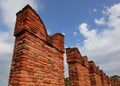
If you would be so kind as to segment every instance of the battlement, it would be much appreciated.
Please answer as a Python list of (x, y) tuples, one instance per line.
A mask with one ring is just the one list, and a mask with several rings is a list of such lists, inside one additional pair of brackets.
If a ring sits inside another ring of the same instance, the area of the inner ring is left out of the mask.
[(47, 42), (51, 45), (58, 49), (59, 50), (63, 52), (64, 52), (64, 35), (60, 33), (55, 33), (57, 34), (53, 34), (52, 36), (49, 36), (49, 38)]
[(39, 38), (45, 41), (47, 41), (48, 37), (48, 35), (45, 27), (41, 19), (38, 15), (35, 10), (31, 8), (32, 7), (28, 5), (25, 7), (20, 11), (15, 15), (17, 15), (15, 28), (14, 35), (15, 36), (19, 35), (20, 34), (24, 31), (27, 31)]
[(82, 63), (82, 57), (78, 49), (79, 48), (68, 48), (66, 49), (67, 57), (68, 57), (67, 60), (68, 63), (79, 62), (77, 63)]
[(11, 69), (10, 73), (9, 86), (50, 86), (64, 86), (64, 61), (63, 57), (64, 51), (64, 35), (60, 34), (62, 33), (57, 33), (51, 36), (48, 35), (45, 27), (41, 19), (35, 11), (28, 5), (16, 14), (17, 15), (15, 29), (14, 33), (15, 39), (14, 53), (13, 54)]
[(83, 65), (88, 68), (89, 68), (88, 57), (87, 56), (83, 56)]
[[(15, 42), (13, 55), (9, 80), (9, 82), (8, 86), (65, 86), (64, 81), (64, 56), (63, 58), (64, 50), (64, 35), (60, 33), (56, 33), (50, 36), (49, 36), (47, 32), (44, 24), (39, 16), (36, 12), (31, 6), (28, 5), (16, 14), (17, 18), (16, 17), (15, 31), (14, 29)], [(98, 67), (100, 66), (96, 66), (94, 61), (88, 61), (88, 57), (86, 56), (82, 56), (78, 49), (79, 48), (73, 47), (75, 48), (68, 48), (66, 49), (67, 61), (69, 70), (70, 86), (120, 86), (120, 80), (112, 80)]]
[[(98, 65), (97, 67), (94, 61), (88, 61), (88, 57), (86, 56), (81, 56), (81, 55), (78, 49), (76, 48), (67, 48), (66, 51), (68, 65), (69, 69), (70, 85), (71, 86), (115, 86), (119, 86), (119, 81), (112, 81), (110, 79), (101, 69), (100, 70)], [(115, 84), (114, 82), (118, 83), (117, 84), (118, 85), (115, 85)], [(112, 85), (111, 81), (112, 82), (114, 83), (114, 85)]]
[(69, 69), (70, 84), (70, 86), (91, 86), (90, 82), (89, 73), (89, 69), (88, 60), (87, 56), (81, 56), (80, 52), (79, 52), (78, 48), (68, 48), (66, 49), (67, 61)]
[(90, 61), (88, 62), (89, 64), (89, 69), (90, 73), (97, 73), (97, 69), (95, 64), (94, 61)]
[(46, 29), (43, 22), (39, 16), (34, 9), (30, 8), (32, 7), (28, 5), (16, 14), (17, 16), (16, 23), (15, 27), (14, 36), (16, 36), (16, 37), (22, 34), (27, 31), (28, 32), (31, 34), (32, 34), (38, 38), (46, 42), (57, 49), (62, 51), (63, 53), (64, 51), (64, 35), (60, 34), (62, 33), (57, 33), (51, 36), (48, 36)]

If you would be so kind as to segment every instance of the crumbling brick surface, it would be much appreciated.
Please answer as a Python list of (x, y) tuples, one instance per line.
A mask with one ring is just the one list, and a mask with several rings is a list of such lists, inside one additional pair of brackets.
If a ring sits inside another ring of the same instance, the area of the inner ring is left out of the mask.
[(58, 33), (55, 34), (51, 36), (48, 36), (44, 25), (42, 21), (35, 11), (28, 5), (19, 12), (17, 14), (16, 24), (15, 29), (14, 36), (16, 37), (15, 42), (14, 51), (13, 56), (11, 69), (10, 74), (9, 82), (9, 86), (64, 86), (64, 64), (63, 60), (64, 48), (64, 37), (62, 34)]
[(89, 71), (91, 83), (92, 86), (102, 86), (100, 72), (99, 67), (97, 67), (93, 61), (89, 61)]
[(70, 86), (91, 86), (90, 82), (89, 73), (88, 63), (83, 61), (88, 61), (85, 59), (83, 60), (83, 58), (77, 48), (68, 48), (66, 49), (67, 59), (69, 70), (70, 84)]
[(111, 86), (120, 86), (120, 80), (111, 80)]
[[(17, 15), (15, 29), (14, 34), (15, 38), (15, 42), (13, 55), (11, 68), (8, 86), (64, 86), (64, 62), (63, 58), (64, 50), (64, 37), (61, 33), (57, 33), (51, 36), (48, 35), (45, 27), (42, 21), (36, 12), (28, 5), (16, 14)], [(78, 48), (68, 48), (66, 49), (67, 61), (69, 69), (70, 86), (120, 86), (120, 80), (111, 80), (103, 71), (99, 69), (99, 68), (100, 67), (95, 65), (94, 61), (88, 61), (88, 57), (86, 56), (81, 56), (80, 52), (79, 52)]]
[(78, 49), (76, 48), (67, 48), (66, 50), (67, 60), (69, 71), (70, 82), (70, 86), (120, 86), (120, 80), (111, 80), (103, 71), (99, 69), (99, 66), (96, 66), (94, 62), (95, 61), (88, 61), (88, 60), (87, 56), (81, 56), (81, 55)]

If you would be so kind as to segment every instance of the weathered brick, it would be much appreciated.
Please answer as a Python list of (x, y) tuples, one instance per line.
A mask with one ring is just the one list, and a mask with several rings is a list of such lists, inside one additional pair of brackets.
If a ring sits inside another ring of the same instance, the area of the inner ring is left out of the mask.
[(119, 86), (120, 84), (120, 80), (115, 80), (117, 81), (111, 80), (110, 79), (103, 71), (99, 69), (99, 66), (96, 66), (94, 62), (95, 61), (88, 61), (88, 60), (87, 56), (81, 56), (81, 55), (78, 49), (76, 48), (67, 48), (66, 51), (67, 57), (67, 61), (69, 70), (70, 86)]
[(76, 48), (68, 48), (66, 49), (67, 59), (69, 70), (70, 84), (70, 86), (91, 86), (89, 74), (89, 70), (88, 65), (86, 61), (87, 61), (87, 60), (86, 56), (83, 61), (83, 58), (80, 53), (78, 49)]
[[(28, 5), (16, 14), (17, 16), (15, 28), (14, 32), (15, 40), (14, 51), (13, 55), (11, 68), (8, 86), (64, 86), (64, 64), (63, 60), (64, 48), (64, 37), (61, 33), (57, 33), (50, 36), (48, 35), (45, 27), (41, 19), (35, 11)], [(78, 48), (67, 48), (66, 50), (68, 67), (69, 67), (70, 86), (120, 86), (120, 80), (111, 80), (103, 71), (99, 69), (99, 68), (100, 67), (95, 65), (94, 61), (88, 61), (88, 57), (86, 56), (82, 56), (79, 51)]]
[(64, 48), (64, 37), (62, 34), (58, 33), (54, 34), (55, 35), (50, 36), (47, 34), (46, 29), (42, 21), (36, 12), (28, 5), (27, 6), (17, 13), (16, 25), (15, 26), (14, 36), (16, 37), (15, 42), (13, 57), (12, 62), (11, 69), (10, 73), (9, 86), (64, 86), (64, 64), (63, 60)]

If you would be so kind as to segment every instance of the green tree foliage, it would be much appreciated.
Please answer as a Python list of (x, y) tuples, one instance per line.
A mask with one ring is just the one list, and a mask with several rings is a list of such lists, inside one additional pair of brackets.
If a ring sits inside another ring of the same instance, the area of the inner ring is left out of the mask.
[(67, 77), (63, 80), (65, 81), (65, 86), (69, 86), (69, 77)]
[(118, 75), (114, 75), (110, 77), (112, 80), (120, 80), (120, 76)]

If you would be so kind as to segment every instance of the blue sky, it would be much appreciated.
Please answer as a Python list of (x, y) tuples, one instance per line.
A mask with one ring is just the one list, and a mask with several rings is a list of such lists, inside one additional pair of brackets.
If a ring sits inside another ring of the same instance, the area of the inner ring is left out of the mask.
[[(96, 64), (100, 66), (100, 70), (102, 68), (107, 75), (112, 75), (116, 74), (120, 75), (120, 62), (119, 64), (120, 58), (120, 29), (119, 30), (120, 24), (120, 1), (118, 0), (94, 0), (90, 1), (86, 0), (56, 0), (0, 0), (0, 38), (0, 46), (1, 44), (0, 51), (0, 86), (7, 86), (7, 85), (12, 57), (14, 43), (14, 39), (13, 34), (16, 16), (15, 14), (20, 10), (27, 4), (30, 4), (37, 12), (39, 14), (45, 25), (49, 34), (50, 35), (51, 35), (57, 32), (63, 33), (65, 36), (65, 47), (78, 47), (82, 55), (87, 55), (89, 59), (90, 60), (94, 60)], [(65, 62), (65, 75), (67, 75), (67, 65)]]

